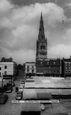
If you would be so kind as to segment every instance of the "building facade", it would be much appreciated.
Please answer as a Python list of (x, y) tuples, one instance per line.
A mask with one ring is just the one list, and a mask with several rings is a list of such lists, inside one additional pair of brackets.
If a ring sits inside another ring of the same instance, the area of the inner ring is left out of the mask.
[(71, 57), (68, 59), (63, 59), (65, 58), (61, 59), (60, 58), (54, 59), (48, 59), (47, 56), (47, 40), (45, 36), (44, 25), (42, 13), (41, 11), (40, 23), (39, 27), (39, 31), (38, 38), (36, 42), (36, 58), (35, 60), (37, 61), (33, 62), (26, 62), (24, 65), (24, 71), (25, 75), (31, 75), (29, 76), (34, 75), (35, 75), (42, 76), (40, 75), (45, 76), (60, 76), (64, 77), (71, 76)]
[(49, 59), (45, 60), (44, 61), (42, 60), (38, 60), (36, 63), (36, 74), (40, 76), (40, 75), (49, 76), (61, 76), (62, 72), (61, 68), (62, 64), (61, 66), (61, 60), (59, 59)]
[(62, 76), (65, 77), (71, 77), (71, 57), (68, 59), (64, 59), (63, 57), (62, 62)]
[(1, 59), (0, 64), (0, 78), (3, 74), (4, 79), (7, 79), (12, 77), (16, 77), (17, 69), (17, 64), (16, 63), (9, 59), (10, 60), (3, 58), (5, 59)]
[(36, 69), (35, 62), (26, 62), (24, 65), (24, 70), (25, 76), (29, 76), (30, 77), (35, 75), (36, 73)]

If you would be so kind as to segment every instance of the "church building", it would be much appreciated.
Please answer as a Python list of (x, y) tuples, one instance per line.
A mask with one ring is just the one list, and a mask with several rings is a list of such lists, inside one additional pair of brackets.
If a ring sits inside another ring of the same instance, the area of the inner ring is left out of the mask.
[(45, 36), (44, 25), (42, 13), (41, 11), (40, 23), (39, 27), (39, 31), (38, 38), (36, 44), (36, 75), (42, 76), (40, 75), (51, 76), (60, 76), (61, 74), (61, 60), (59, 59), (48, 59), (47, 56), (47, 38)]

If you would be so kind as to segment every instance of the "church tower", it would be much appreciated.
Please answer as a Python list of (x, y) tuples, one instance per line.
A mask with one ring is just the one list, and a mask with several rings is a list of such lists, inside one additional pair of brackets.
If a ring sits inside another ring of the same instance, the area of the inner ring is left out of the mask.
[(41, 60), (47, 59), (47, 39), (45, 38), (44, 27), (43, 18), (42, 13), (41, 11), (40, 23), (39, 30), (38, 39), (36, 45), (36, 60), (40, 60), (43, 59)]

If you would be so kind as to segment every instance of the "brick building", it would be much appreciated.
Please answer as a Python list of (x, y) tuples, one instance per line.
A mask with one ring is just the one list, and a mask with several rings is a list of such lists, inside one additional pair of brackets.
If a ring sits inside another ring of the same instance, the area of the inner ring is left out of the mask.
[(62, 71), (61, 70), (61, 60), (59, 59), (48, 59), (46, 60), (37, 60), (36, 63), (36, 74), (39, 75), (52, 76), (61, 76)]
[(71, 76), (71, 57), (67, 59), (64, 59), (63, 57), (62, 62), (62, 76), (65, 77), (69, 76), (67, 77)]

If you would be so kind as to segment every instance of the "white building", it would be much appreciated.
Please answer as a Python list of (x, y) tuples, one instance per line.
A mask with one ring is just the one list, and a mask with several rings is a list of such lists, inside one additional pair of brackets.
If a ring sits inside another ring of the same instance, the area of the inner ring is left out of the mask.
[(24, 71), (26, 75), (35, 75), (36, 73), (36, 67), (35, 62), (26, 62), (24, 65)]
[(0, 62), (0, 76), (1, 78), (2, 74), (6, 77), (8, 77), (13, 76), (16, 72), (16, 63), (14, 62)]

